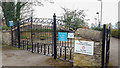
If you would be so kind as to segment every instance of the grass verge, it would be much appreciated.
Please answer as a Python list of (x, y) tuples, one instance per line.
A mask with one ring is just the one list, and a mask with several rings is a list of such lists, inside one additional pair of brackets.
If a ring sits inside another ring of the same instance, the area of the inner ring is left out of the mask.
[(22, 50), (22, 49), (15, 47), (10, 46), (6, 45), (2, 45), (2, 50)]
[(48, 59), (47, 58), (46, 62), (51, 65), (55, 66), (59, 66), (63, 68), (65, 68), (65, 66), (69, 66), (72, 67), (73, 65), (73, 63), (71, 62), (66, 61), (58, 59), (55, 60), (53, 57)]

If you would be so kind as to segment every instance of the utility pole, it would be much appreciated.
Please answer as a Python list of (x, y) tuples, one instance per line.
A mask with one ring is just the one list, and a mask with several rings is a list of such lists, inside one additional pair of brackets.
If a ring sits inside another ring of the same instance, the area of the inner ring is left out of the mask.
[(101, 28), (102, 20), (102, 12), (103, 4), (102, 0), (97, 0), (101, 2), (101, 17), (100, 26)]

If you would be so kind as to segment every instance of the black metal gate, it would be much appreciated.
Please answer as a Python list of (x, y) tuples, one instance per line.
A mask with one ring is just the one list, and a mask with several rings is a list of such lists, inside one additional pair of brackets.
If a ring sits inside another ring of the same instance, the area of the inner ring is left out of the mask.
[[(53, 19), (49, 18), (32, 18), (32, 17), (22, 21), (18, 21), (17, 24), (18, 25), (13, 26), (11, 30), (11, 38), (12, 46), (19, 47), (17, 48), (25, 49), (32, 52), (33, 53), (39, 53), (44, 55), (53, 56), (54, 56), (54, 59), (58, 58), (59, 59), (67, 60), (68, 61), (73, 62), (72, 59), (73, 61), (74, 44), (74, 38), (67, 38), (67, 41), (59, 41), (58, 38), (58, 33), (61, 32), (71, 33), (75, 33), (76, 28), (74, 27), (69, 26), (64, 24), (64, 20), (58, 19), (57, 19), (55, 14), (54, 13)], [(103, 68), (104, 66), (104, 60), (106, 59), (106, 63), (105, 65), (108, 66), (109, 62), (110, 44), (110, 26), (107, 30), (105, 24), (103, 27), (103, 39), (102, 44), (103, 42), (102, 47), (102, 58), (101, 56), (102, 61), (101, 61)], [(106, 47), (106, 58), (105, 57), (105, 49)], [(105, 47), (105, 42), (106, 42), (106, 46)], [(105, 40), (106, 38), (106, 41)]]
[(61, 41), (58, 41), (58, 32), (61, 32), (74, 33), (75, 28), (74, 28), (70, 26), (65, 25), (63, 20), (59, 19), (56, 19), (56, 17), (54, 14), (53, 19), (47, 18), (32, 18), (32, 17), (22, 21), (18, 21), (16, 26), (13, 26), (13, 27), (11, 31), (12, 39), (12, 44), (13, 42), (12, 46), (15, 46), (19, 48), (28, 50), (32, 52), (33, 53), (35, 52), (40, 53), (45, 55), (54, 56), (55, 60), (56, 58), (72, 61), (73, 57), (72, 58), (73, 53), (74, 43), (74, 39), (68, 39), (70, 38), (66, 39), (69, 40), (65, 42)]
[[(102, 62), (101, 61), (102, 65), (102, 68), (104, 68), (104, 66), (107, 66), (108, 68), (109, 64), (109, 60), (110, 50), (110, 40), (111, 30), (109, 25), (107, 29), (106, 28), (106, 24), (104, 24), (103, 27), (103, 33), (102, 46), (102, 58), (101, 56)], [(105, 48), (106, 48), (106, 49), (105, 50)], [(106, 52), (105, 53), (105, 51), (106, 51)]]
[(54, 14), (53, 18), (54, 16), (54, 48), (55, 46), (54, 51), (54, 55), (55, 53), (54, 58), (55, 60), (56, 58), (68, 61), (73, 62), (72, 60), (73, 60), (74, 46), (74, 41), (75, 43), (74, 38), (67, 38), (67, 41), (61, 41), (57, 39), (59, 39), (58, 36), (59, 31), (60, 32), (64, 33), (64, 32), (68, 34), (69, 33), (75, 33), (75, 28), (71, 26), (69, 26), (64, 23), (66, 21), (59, 19), (58, 20), (55, 14)]

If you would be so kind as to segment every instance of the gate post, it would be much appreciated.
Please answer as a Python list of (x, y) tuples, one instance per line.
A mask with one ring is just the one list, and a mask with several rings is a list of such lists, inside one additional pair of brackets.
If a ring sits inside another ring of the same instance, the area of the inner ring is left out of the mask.
[(18, 48), (20, 48), (20, 29), (19, 24), (19, 20), (17, 20), (17, 24), (18, 36)]
[(106, 28), (106, 24), (104, 24), (103, 26), (103, 30), (102, 43), (102, 58), (101, 65), (102, 63), (102, 68), (104, 68), (104, 61), (105, 49), (105, 38)]
[(110, 48), (110, 25), (108, 29), (107, 28), (107, 33), (106, 46), (106, 60), (105, 65), (108, 66), (109, 64), (109, 60)]
[(11, 26), (11, 44), (13, 47), (13, 29), (12, 31), (13, 26)]
[(56, 17), (55, 12), (53, 16), (53, 20), (54, 32), (54, 59), (58, 58), (57, 57), (57, 53), (56, 46)]
[(33, 52), (33, 39), (32, 34), (33, 36), (32, 29), (32, 23), (33, 21), (31, 16), (31, 37), (32, 49), (32, 54)]

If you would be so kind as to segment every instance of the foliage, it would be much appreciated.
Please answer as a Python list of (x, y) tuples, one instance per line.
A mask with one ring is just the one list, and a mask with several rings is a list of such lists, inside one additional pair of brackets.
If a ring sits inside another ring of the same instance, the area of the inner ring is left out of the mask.
[(0, 30), (2, 30), (2, 27), (0, 25)]
[(20, 11), (22, 7), (27, 3), (25, 2), (26, 3), (22, 2), (17, 2), (16, 6), (14, 2), (2, 2), (2, 7), (5, 19), (7, 27), (8, 25), (9, 27), (9, 21), (12, 21), (10, 20), (14, 21), (14, 25), (16, 25), (17, 21), (17, 19), (20, 19)]
[(120, 23), (120, 21), (119, 21), (115, 23), (115, 29), (119, 29)]
[(11, 28), (7, 26), (4, 26), (4, 27), (0, 27), (0, 30), (2, 28), (2, 30), (6, 30)]
[(85, 20), (85, 15), (84, 10), (74, 10), (70, 11), (72, 10), (65, 8), (61, 8), (64, 10), (63, 17), (64, 15), (65, 25), (72, 26), (76, 28), (79, 28), (87, 25), (87, 23), (85, 23), (84, 18)]
[[(53, 29), (32, 29), (32, 31), (37, 32), (48, 31), (53, 31)], [(31, 31), (31, 29), (26, 30), (29, 31)]]
[(15, 20), (14, 16), (15, 10), (15, 6), (14, 2), (2, 2), (2, 8), (6, 22), (6, 25), (9, 26), (9, 21), (13, 20), (14, 22)]
[(120, 38), (120, 29), (112, 29), (111, 33), (112, 35), (112, 37)]
[[(32, 29), (33, 32), (43, 32), (50, 31), (50, 32), (54, 30), (52, 29)], [(57, 29), (57, 31), (62, 31), (64, 30)], [(27, 31), (31, 31), (31, 29), (27, 29), (29, 30), (25, 30)]]
[(94, 27), (96, 28), (92, 28), (93, 30), (102, 31), (104, 29), (100, 27)]
[(21, 39), (26, 39), (28, 37), (26, 36), (20, 36)]
[[(36, 1), (30, 2), (30, 0), (26, 0), (26, 2), (18, 2), (15, 4), (15, 2), (2, 2), (2, 10), (3, 10), (4, 16), (5, 17), (6, 25), (9, 26), (9, 21), (11, 21), (11, 20), (14, 21), (14, 25), (16, 25), (17, 22), (17, 19), (21, 20), (21, 12), (22, 10), (27, 10), (26, 12), (27, 14), (31, 15), (32, 11), (27, 11), (30, 10), (32, 7), (30, 7), (30, 5), (40, 5), (40, 6), (43, 5), (43, 4), (39, 1), (38, 0), (35, 0)], [(25, 7), (28, 8), (28, 9), (23, 9)], [(23, 15), (25, 15), (24, 13), (22, 13)], [(31, 13), (28, 13), (28, 12), (31, 12)], [(28, 6), (29, 6), (29, 9)], [(26, 7), (27, 6), (27, 7)]]

